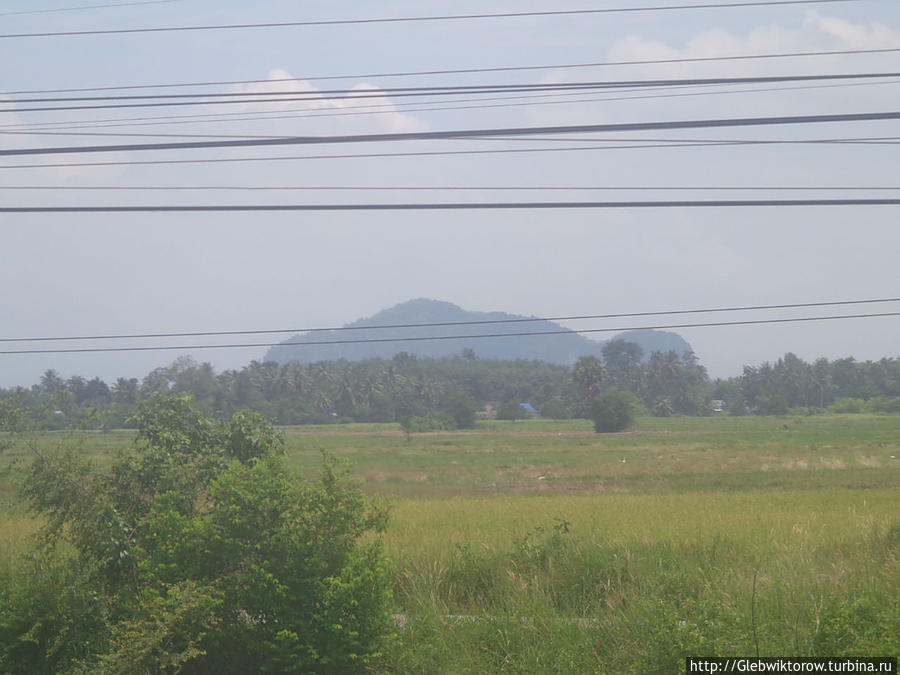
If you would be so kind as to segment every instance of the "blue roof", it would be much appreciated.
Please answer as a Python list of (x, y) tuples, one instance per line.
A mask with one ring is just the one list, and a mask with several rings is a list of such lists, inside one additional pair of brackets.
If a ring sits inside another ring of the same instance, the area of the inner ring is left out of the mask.
[(539, 413), (531, 404), (527, 403), (520, 403), (519, 406), (530, 412), (535, 414), (539, 414)]

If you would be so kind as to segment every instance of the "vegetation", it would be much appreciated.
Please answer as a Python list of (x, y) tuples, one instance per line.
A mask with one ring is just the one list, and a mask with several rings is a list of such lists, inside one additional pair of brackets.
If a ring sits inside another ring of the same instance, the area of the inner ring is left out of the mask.
[(611, 391), (595, 397), (591, 405), (591, 416), (594, 426), (594, 430), (598, 433), (622, 432), (633, 424), (635, 416), (633, 403), (630, 396), (621, 392)]
[(791, 353), (774, 363), (745, 368), (743, 376), (711, 382), (694, 354), (669, 352), (644, 353), (639, 345), (615, 339), (603, 346), (602, 357), (582, 356), (570, 368), (539, 361), (509, 361), (478, 358), (471, 349), (455, 357), (432, 359), (401, 353), (389, 359), (300, 363), (251, 362), (247, 367), (217, 374), (208, 363), (198, 364), (185, 357), (142, 378), (120, 378), (110, 386), (98, 378), (71, 377), (65, 380), (49, 369), (33, 387), (0, 390), (0, 402), (11, 408), (29, 408), (43, 429), (92, 428), (120, 428), (128, 425), (139, 404), (160, 392), (190, 394), (204, 414), (223, 419), (245, 408), (261, 413), (281, 424), (313, 424), (394, 422), (417, 417), (420, 429), (464, 429), (473, 426), (476, 412), (489, 404), (502, 412), (501, 418), (524, 414), (517, 404), (528, 403), (551, 419), (590, 418), (592, 400), (609, 391), (631, 393), (641, 410), (658, 417), (712, 415), (712, 400), (722, 401), (728, 415), (844, 412), (900, 413), (900, 360), (887, 358), (874, 362), (857, 363), (853, 359), (819, 360), (809, 365)]
[[(900, 417), (857, 413), (825, 416), (668, 418), (641, 417), (627, 434), (595, 435), (588, 420), (478, 421), (474, 430), (430, 432), (405, 440), (395, 425), (374, 423), (283, 428), (285, 455), (274, 454), (285, 479), (300, 473), (311, 477), (305, 487), (321, 495), (321, 449), (351, 459), (368, 492), (396, 495), (383, 541), (384, 585), (361, 579), (365, 589), (390, 589), (388, 637), (369, 652), (367, 666), (354, 661), (344, 672), (552, 673), (679, 673), (688, 654), (881, 655), (898, 653), (900, 630), (900, 522), (895, 511), (900, 470)], [(256, 576), (218, 596), (210, 591), (218, 563), (202, 556), (211, 520), (176, 516), (168, 501), (150, 509), (165, 535), (156, 545), (137, 533), (128, 549), (143, 562), (136, 573), (161, 580), (165, 593), (141, 595), (133, 604), (106, 589), (96, 597), (87, 592), (72, 560), (81, 560), (75, 531), (55, 549), (32, 549), (27, 537), (49, 521), (26, 514), (15, 498), (15, 486), (32, 480), (20, 461), (25, 451), (50, 457), (66, 436), (55, 431), (33, 435), (30, 449), (10, 444), (0, 461), (0, 642), (8, 659), (42, 652), (47, 660), (11, 672), (65, 672), (58, 664), (80, 664), (93, 672), (154, 672), (141, 665), (158, 658), (158, 672), (198, 672), (210, 638), (230, 614), (215, 603), (239, 596), (242, 610), (254, 601), (278, 607), (279, 592)], [(71, 436), (83, 446), (68, 455), (101, 476), (114, 476), (113, 466), (144, 466), (145, 447), (185, 442), (165, 432), (172, 422), (191, 418), (170, 413), (145, 418), (138, 447), (133, 432), (80, 432)], [(245, 442), (259, 418), (213, 423), (200, 414), (187, 439), (213, 433), (216, 448), (229, 457), (222, 474), (234, 484), (261, 464)], [(272, 494), (266, 479), (249, 483), (232, 529), (261, 523), (256, 514), (273, 512), (246, 506), (258, 497)], [(261, 641), (275, 673), (285, 671), (277, 635)], [(298, 531), (319, 512), (284, 509)], [(212, 570), (193, 584), (187, 582), (181, 568)], [(373, 540), (371, 532), (354, 541), (359, 557)], [(246, 672), (245, 661), (235, 661), (216, 672)], [(272, 559), (250, 549), (248, 564)], [(101, 568), (85, 566), (84, 577), (94, 579)], [(126, 615), (107, 628), (113, 609)], [(264, 631), (268, 622), (239, 627)], [(202, 641), (182, 639), (190, 634), (206, 634)], [(322, 665), (306, 667), (309, 672), (329, 672)]]
[(38, 551), (2, 584), (0, 614), (0, 671), (20, 673), (107, 672), (111, 673), (348, 672), (361, 670), (378, 657), (390, 625), (390, 593), (388, 570), (378, 543), (359, 544), (362, 534), (383, 529), (385, 518), (341, 474), (333, 461), (327, 459), (317, 483), (300, 483), (284, 468), (280, 435), (257, 414), (242, 413), (223, 423), (213, 422), (194, 410), (186, 397), (158, 396), (139, 411), (136, 451), (118, 456), (108, 472), (99, 472), (76, 453), (51, 454), (39, 452), (24, 483), (23, 493), (45, 521)]
[[(142, 523), (165, 535), (153, 540), (140, 531), (126, 545), (137, 566), (74, 563), (118, 558), (106, 522), (98, 516), (80, 531), (73, 518), (57, 548), (31, 547), (26, 538), (54, 521), (24, 513), (8, 483), (33, 485), (32, 474), (16, 461), (27, 450), (50, 458), (64, 437), (57, 432), (34, 435), (30, 450), (13, 444), (0, 458), (0, 490), (0, 603), (4, 672), (77, 672), (146, 672), (198, 672), (215, 635), (225, 635), (231, 608), (239, 607), (233, 631), (265, 631), (285, 594), (262, 573), (265, 560), (266, 538), (279, 528), (305, 538), (319, 510), (282, 503), (280, 486), (298, 472), (312, 477), (300, 494), (322, 494), (321, 449), (350, 458), (367, 491), (396, 495), (381, 554), (368, 546), (374, 531), (355, 540), (353, 560), (379, 557), (374, 580), (359, 574), (360, 600), (372, 600), (372, 589), (389, 589), (394, 600), (378, 606), (388, 638), (368, 651), (367, 666), (353, 660), (342, 672), (544, 673), (551, 672), (679, 673), (685, 654), (882, 655), (898, 653), (900, 528), (895, 509), (900, 473), (900, 417), (859, 413), (827, 416), (670, 418), (640, 417), (630, 433), (596, 436), (587, 420), (478, 421), (475, 429), (414, 435), (408, 444), (390, 423), (283, 428), (285, 454), (270, 455), (279, 467), (273, 481), (267, 452), (253, 460), (258, 417), (217, 423), (173, 405), (167, 412), (145, 416), (137, 447), (134, 432), (80, 432), (72, 437), (84, 445), (63, 458), (92, 465), (93, 474), (72, 473), (103, 488), (83, 509), (97, 513), (97, 505), (127, 503), (128, 490), (109, 492), (112, 484), (134, 487), (135, 467), (148, 467), (147, 448), (191, 445), (211, 433), (225, 466), (210, 483), (209, 497), (228, 502), (234, 523), (220, 528), (222, 543), (210, 538), (213, 526), (229, 520), (207, 501), (189, 518), (167, 498), (157, 498)], [(292, 672), (281, 656), (295, 643), (276, 634), (258, 641), (258, 650), (226, 665), (215, 664), (216, 672), (257, 672), (262, 651), (274, 672)], [(202, 552), (219, 545), (229, 550), (238, 533), (252, 543), (231, 568)], [(198, 421), (184, 437), (165, 431), (189, 419)], [(331, 608), (358, 607), (350, 597), (332, 595)], [(105, 534), (82, 548), (77, 535), (91, 530)], [(266, 622), (247, 622), (264, 603)], [(141, 594), (134, 596), (125, 580), (136, 577)], [(329, 672), (326, 665), (306, 665), (309, 672)], [(122, 466), (120, 482), (103, 483)], [(255, 499), (273, 508), (250, 508)], [(97, 596), (87, 591), (102, 578)], [(207, 464), (187, 462), (193, 472)]]

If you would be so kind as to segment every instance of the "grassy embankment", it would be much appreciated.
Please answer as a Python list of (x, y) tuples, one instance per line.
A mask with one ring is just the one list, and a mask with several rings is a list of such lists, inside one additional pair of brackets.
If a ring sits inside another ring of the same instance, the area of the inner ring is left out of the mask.
[[(597, 436), (585, 421), (482, 423), (473, 431), (405, 436), (393, 424), (286, 428), (289, 463), (301, 472), (315, 472), (321, 448), (349, 459), (371, 493), (393, 495), (393, 518), (384, 543), (394, 564), (396, 611), (403, 616), (387, 670), (397, 672), (479, 673), (484, 672), (676, 672), (685, 655), (897, 655), (900, 649), (900, 472), (900, 448), (900, 416), (827, 416), (807, 418), (640, 419), (635, 432)], [(34, 524), (13, 497), (28, 452), (20, 447), (0, 454), (0, 466), (12, 468), (0, 474), (0, 566), (12, 566)], [(79, 434), (76, 439), (100, 466), (131, 442), (131, 433)], [(40, 448), (61, 444), (64, 435), (44, 434), (34, 440)]]

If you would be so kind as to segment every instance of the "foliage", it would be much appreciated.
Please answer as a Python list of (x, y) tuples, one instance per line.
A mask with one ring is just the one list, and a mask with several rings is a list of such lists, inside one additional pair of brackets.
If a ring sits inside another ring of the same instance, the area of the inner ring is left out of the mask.
[(867, 403), (862, 399), (848, 398), (840, 398), (830, 405), (829, 409), (837, 413), (847, 413), (858, 414), (864, 412)]
[(591, 401), (595, 399), (603, 390), (603, 384), (607, 377), (606, 369), (600, 359), (592, 356), (583, 356), (576, 361), (572, 370), (572, 379), (576, 387), (582, 406), (589, 406)]
[(557, 398), (543, 402), (539, 407), (540, 413), (543, 418), (558, 420), (563, 420), (571, 418), (571, 412), (564, 402)]
[[(1, 627), (7, 643), (33, 646), (3, 653), (0, 669), (18, 672), (180, 672), (184, 673), (303, 672), (330, 673), (356, 671), (375, 661), (390, 627), (388, 571), (378, 543), (359, 544), (362, 534), (383, 529), (386, 513), (370, 504), (331, 458), (326, 457), (317, 483), (298, 482), (283, 466), (281, 437), (259, 414), (241, 413), (226, 422), (214, 422), (197, 412), (187, 396), (164, 394), (155, 397), (138, 412), (137, 452), (119, 457), (108, 474), (99, 473), (71, 452), (37, 458), (23, 489), (34, 507), (48, 518), (42, 539), (48, 551), (72, 550), (64, 569), (65, 584), (48, 584), (49, 596), (4, 612)], [(86, 641), (81, 626), (87, 616), (100, 626)], [(83, 616), (68, 607), (97, 607)], [(40, 640), (30, 638), (40, 627)]]
[(788, 404), (784, 396), (777, 394), (776, 395), (757, 398), (757, 412), (761, 415), (787, 415), (789, 411)]
[(532, 413), (523, 407), (516, 401), (507, 401), (498, 406), (496, 413), (496, 419), (501, 420), (514, 420), (529, 419), (533, 417)]
[(622, 392), (611, 391), (596, 397), (593, 401), (591, 407), (591, 418), (594, 424), (594, 428), (597, 433), (619, 432), (624, 430), (633, 424), (635, 415), (632, 397)]
[(111, 386), (98, 379), (75, 376), (65, 379), (49, 369), (33, 387), (0, 390), (0, 400), (17, 399), (18, 405), (32, 411), (40, 429), (56, 430), (76, 428), (112, 429), (135, 425), (138, 406), (157, 393), (186, 393), (194, 396), (195, 407), (205, 415), (222, 419), (249, 408), (285, 424), (330, 424), (342, 422), (398, 422), (404, 418), (448, 415), (455, 420), (466, 406), (450, 407), (466, 396), (477, 405), (498, 401), (558, 402), (575, 417), (587, 418), (591, 399), (607, 390), (630, 391), (655, 416), (710, 415), (710, 399), (721, 399), (732, 416), (744, 408), (759, 413), (775, 396), (783, 397), (788, 409), (826, 409), (843, 399), (863, 400), (860, 411), (900, 413), (900, 359), (857, 362), (851, 358), (806, 362), (790, 352), (771, 363), (745, 367), (742, 376), (711, 383), (705, 369), (692, 352), (659, 351), (645, 354), (637, 344), (618, 339), (603, 345), (603, 360), (591, 355), (578, 358), (571, 368), (539, 361), (473, 358), (471, 353), (444, 358), (419, 358), (403, 352), (389, 359), (341, 360), (302, 364), (251, 361), (245, 368), (215, 373), (211, 365), (181, 358), (166, 367), (154, 369), (141, 380), (119, 377)]
[(400, 426), (407, 434), (414, 433), (421, 433), (435, 431), (451, 430), (455, 428), (455, 424), (453, 420), (446, 416), (429, 415), (425, 416), (418, 416), (406, 417), (400, 420)]
[(476, 412), (477, 404), (474, 399), (467, 395), (463, 394), (458, 394), (449, 398), (444, 405), (444, 409), (448, 415), (452, 418), (457, 429), (471, 429), (475, 427)]

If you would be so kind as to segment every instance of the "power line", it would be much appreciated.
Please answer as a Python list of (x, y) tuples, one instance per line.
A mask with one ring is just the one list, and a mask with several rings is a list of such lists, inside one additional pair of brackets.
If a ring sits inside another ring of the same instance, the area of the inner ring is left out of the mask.
[(54, 13), (92, 9), (100, 9), (121, 7), (179, 2), (181, 0), (142, 0), (140, 1), (111, 3), (58, 8), (5, 12), (0, 12), (0, 16), (12, 16)]
[(634, 326), (610, 328), (487, 334), (377, 338), (308, 342), (255, 343), (203, 345), (176, 345), (132, 347), (99, 347), (15, 350), (0, 351), (0, 355), (27, 354), (117, 352), (243, 348), (339, 345), (348, 344), (412, 342), (444, 340), (459, 340), (540, 336), (620, 332), (635, 330), (655, 330), (793, 323), (803, 322), (891, 317), (900, 316), (900, 312), (864, 314), (733, 321), (643, 326)]
[[(630, 96), (577, 98), (573, 99), (478, 105), (443, 105), (427, 102), (431, 107), (406, 107), (405, 103), (371, 104), (360, 106), (342, 106), (337, 109), (296, 114), (276, 114), (284, 111), (261, 112), (257, 115), (242, 112), (201, 115), (149, 117), (143, 119), (176, 120), (172, 121), (143, 122), (134, 124), (102, 124), (89, 121), (27, 124), (0, 125), (0, 134), (61, 136), (191, 138), (274, 138), (279, 136), (268, 135), (208, 134), (159, 134), (131, 132), (120, 133), (63, 131), (67, 128), (75, 129), (105, 128), (224, 122), (229, 123), (247, 121), (289, 119), (420, 112), (431, 112), (546, 105), (560, 105), (590, 102), (624, 101), (695, 96), (708, 96), (768, 92), (795, 91), (815, 89), (900, 84), (900, 79), (875, 82), (859, 82), (842, 84), (755, 88), (747, 89)], [(478, 99), (457, 99), (457, 101), (499, 100), (569, 96), (573, 94), (552, 94), (546, 95), (493, 97)], [(5, 131), (4, 127), (30, 127), (20, 131)], [(32, 127), (55, 125), (50, 132)], [(178, 119), (183, 117), (215, 119)], [(347, 112), (355, 107), (360, 110)], [(509, 139), (514, 140), (538, 140), (534, 139)]]
[[(11, 99), (9, 103), (84, 102), (129, 100), (217, 98), (238, 99), (233, 101), (174, 102), (170, 105), (196, 105), (203, 104), (292, 101), (299, 100), (320, 100), (351, 95), (355, 98), (398, 96), (439, 96), (455, 94), (549, 91), (575, 91), (597, 89), (646, 88), (723, 85), (842, 80), (876, 79), (898, 77), (900, 72), (866, 72), (862, 73), (725, 77), (695, 78), (675, 78), (644, 80), (621, 80), (577, 81), (556, 83), (492, 84), (441, 86), (403, 87), (383, 87), (369, 91), (354, 89), (325, 89), (306, 92), (298, 91), (213, 92), (176, 94), (129, 94), (93, 96), (44, 97)], [(65, 107), (54, 108), (21, 108), (2, 110), (0, 112), (19, 112), (72, 109)], [(275, 98), (249, 101), (242, 100), (252, 96), (270, 96)], [(300, 94), (303, 98), (289, 98)], [(105, 108), (115, 106), (95, 106)]]
[(892, 48), (795, 52), (760, 54), (642, 60), (632, 60), (521, 66), (454, 69), (371, 73), (344, 75), (327, 75), (241, 80), (197, 81), (199, 82), (131, 85), (10, 91), (0, 93), (6, 95), (41, 94), (143, 89), (154, 88), (170, 88), (267, 83), (295, 81), (308, 81), (383, 78), (410, 77), (430, 75), (442, 75), (570, 69), (643, 65), (653, 65), (741, 60), (771, 59), (878, 54), (900, 52), (900, 47)]
[(555, 133), (596, 133), (669, 129), (721, 128), (725, 127), (850, 122), (882, 121), (900, 119), (900, 111), (883, 112), (742, 118), (597, 124), (462, 130), (321, 136), (296, 136), (266, 139), (200, 141), (189, 141), (181, 142), (23, 148), (0, 150), (0, 156), (40, 155), (45, 154), (73, 154), (103, 152), (162, 150), (229, 148), (345, 143), (451, 139), (455, 140), (465, 138), (545, 135)]
[(31, 33), (0, 34), (0, 39), (21, 38), (76, 36), (217, 30), (328, 26), (395, 23), (428, 22), (452, 20), (472, 20), (506, 18), (518, 18), (542, 16), (567, 16), (662, 11), (761, 7), (770, 6), (805, 5), (839, 2), (856, 2), (860, 0), (752, 0), (752, 1), (673, 5), (665, 6), (620, 7), (613, 8), (578, 10), (558, 10), (496, 13), (372, 18), (258, 23), (156, 27)]
[(266, 212), (341, 211), (502, 210), (643, 208), (770, 207), (894, 206), (900, 204), (900, 198), (836, 198), (832, 199), (779, 199), (723, 200), (590, 201), (532, 202), (475, 202), (419, 203), (319, 204), (254, 204), (232, 205), (126, 205), (104, 206), (38, 206), (0, 207), (0, 213), (38, 214), (43, 213), (141, 213), (164, 212)]
[[(383, 153), (368, 153), (254, 157), (196, 159), (107, 161), (103, 162), (59, 162), (53, 163), (0, 165), (0, 169), (28, 169), (82, 167), (160, 165), (238, 163), (245, 162), (290, 161), (340, 159), (372, 159), (500, 154), (591, 151), (602, 150), (624, 150), (699, 147), (816, 144), (821, 145), (846, 145), (851, 144), (874, 145), (891, 145), (900, 143), (900, 137), (876, 137), (872, 138), (846, 138), (795, 140), (724, 140), (652, 143), (639, 143), (631, 145), (602, 145), (534, 148), (511, 148), (476, 150), (395, 152)], [(538, 140), (534, 139), (502, 139), (506, 141), (515, 140)], [(604, 139), (610, 144), (617, 139)]]
[(120, 132), (90, 132), (55, 130), (39, 130), (28, 129), (15, 131), (0, 130), (0, 135), (40, 136), (58, 136), (125, 137), (172, 138), (220, 138), (239, 139), (262, 138), (275, 138), (284, 137), (277, 135), (225, 134), (181, 133), (170, 133), (166, 134), (160, 133)]
[(619, 191), (895, 191), (900, 190), (900, 186), (712, 186), (708, 185), (688, 186), (587, 186), (582, 185), (556, 186), (472, 186), (422, 186), (350, 186), (321, 185), (287, 186), (221, 185), (155, 186), (140, 185), (136, 186), (118, 185), (67, 186), (0, 185), (0, 190), (105, 191), (372, 191), (382, 192), (399, 191)]
[[(285, 112), (296, 112), (301, 109), (290, 111), (245, 111), (233, 113), (210, 113), (187, 115), (116, 118), (101, 120), (60, 121), (36, 123), (24, 123), (0, 125), (3, 129), (27, 127), (32, 130), (37, 127), (70, 128), (74, 129), (171, 125), (222, 122), (226, 123), (247, 121), (382, 114), (499, 108), (544, 105), (558, 105), (591, 102), (625, 101), (694, 96), (706, 96), (783, 91), (796, 91), (814, 89), (898, 84), (898, 80), (784, 87), (768, 87), (720, 91), (684, 92), (680, 93), (628, 96), (609, 96), (582, 98), (563, 98), (559, 100), (477, 105), (445, 105), (439, 102), (414, 103), (401, 101), (384, 104), (368, 104), (357, 106), (342, 105), (336, 109), (308, 112), (309, 108), (299, 114), (281, 114)], [(517, 99), (576, 97), (577, 93), (539, 94), (456, 99), (456, 102), (473, 101), (491, 101)], [(151, 135), (134, 133), (112, 134), (97, 133), (93, 134), (56, 134), (61, 135), (86, 135), (105, 136), (109, 135), (146, 136)], [(25, 131), (17, 133), (29, 134), (52, 133), (39, 131)], [(194, 137), (217, 136), (206, 134), (189, 134)], [(644, 91), (666, 88), (647, 87)], [(237, 138), (250, 138), (255, 136), (230, 136)], [(425, 104), (430, 107), (408, 107)], [(177, 134), (167, 134), (159, 136), (182, 136)], [(146, 122), (141, 120), (167, 120)], [(0, 131), (0, 133), (14, 133), (18, 132)]]
[(126, 339), (247, 335), (287, 333), (337, 332), (367, 330), (422, 328), (523, 323), (629, 318), (694, 314), (811, 308), (900, 302), (900, 298), (879, 298), (873, 299), (727, 307), (624, 313), (493, 319), (441, 322), (367, 325), (333, 327), (215, 331), (102, 335), (72, 336), (48, 336), (25, 338), (0, 338), (0, 342), (25, 342)]

